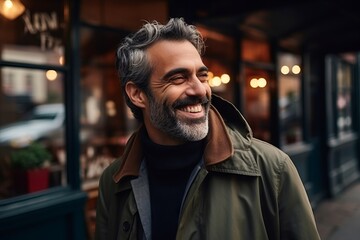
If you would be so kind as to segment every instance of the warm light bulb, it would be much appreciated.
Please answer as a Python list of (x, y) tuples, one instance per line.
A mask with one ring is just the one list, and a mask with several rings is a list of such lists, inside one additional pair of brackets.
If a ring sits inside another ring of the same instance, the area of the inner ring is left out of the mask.
[(49, 70), (46, 72), (46, 76), (48, 80), (52, 81), (56, 79), (57, 77), (57, 72), (54, 70)]
[(212, 79), (212, 82), (213, 86), (216, 86), (214, 87), (219, 86), (221, 85), (221, 81), (220, 77), (216, 76)]
[(19, 16), (25, 11), (25, 6), (19, 1), (21, 0), (7, 0), (3, 1), (0, 1), (0, 14), (1, 14), (8, 19), (12, 20), (17, 18)]
[(4, 3), (4, 7), (8, 9), (11, 9), (13, 6), (13, 2), (10, 0), (5, 0)]
[(294, 65), (292, 68), (292, 72), (295, 74), (299, 74), (301, 71), (301, 69), (299, 65)]
[(289, 67), (285, 65), (281, 67), (281, 73), (285, 75), (289, 73), (290, 71)]
[(253, 88), (257, 88), (258, 86), (258, 79), (254, 78), (250, 80), (250, 86)]
[(214, 75), (210, 70), (208, 73), (208, 79), (212, 79), (214, 76)]
[(222, 74), (220, 78), (221, 78), (221, 82), (225, 84), (229, 83), (230, 81), (230, 76), (227, 74)]
[(258, 81), (258, 85), (260, 88), (264, 88), (267, 84), (267, 82), (265, 78), (259, 78)]

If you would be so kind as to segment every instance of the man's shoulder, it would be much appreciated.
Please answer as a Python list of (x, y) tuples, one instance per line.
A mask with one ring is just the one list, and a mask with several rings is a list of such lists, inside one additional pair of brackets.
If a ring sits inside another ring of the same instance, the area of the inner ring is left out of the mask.
[(120, 167), (122, 162), (122, 157), (120, 157), (115, 159), (114, 160), (114, 161), (110, 163), (107, 167), (105, 167), (102, 173), (102, 178), (112, 178), (112, 177)]
[(253, 169), (257, 169), (260, 173), (264, 171), (274, 171), (272, 170), (281, 171), (282, 166), (287, 164), (292, 161), (289, 156), (282, 150), (268, 142), (252, 137), (249, 141), (247, 145), (241, 144), (234, 144), (234, 150), (233, 161), (240, 161), (243, 165), (245, 162), (248, 166), (252, 166)]
[(272, 144), (263, 140), (256, 138), (252, 138), (252, 142), (251, 147), (265, 155), (271, 156), (272, 155), (282, 157), (288, 157), (288, 156), (284, 151)]

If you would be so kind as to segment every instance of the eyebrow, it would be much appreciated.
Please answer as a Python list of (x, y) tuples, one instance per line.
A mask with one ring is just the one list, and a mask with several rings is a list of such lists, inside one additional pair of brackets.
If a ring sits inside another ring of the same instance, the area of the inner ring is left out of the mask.
[[(167, 79), (176, 74), (181, 73), (187, 73), (190, 71), (186, 68), (176, 68), (174, 69), (173, 69), (168, 72), (161, 78), (162, 80)], [(205, 66), (200, 67), (197, 71), (199, 72), (206, 71), (210, 70)]]

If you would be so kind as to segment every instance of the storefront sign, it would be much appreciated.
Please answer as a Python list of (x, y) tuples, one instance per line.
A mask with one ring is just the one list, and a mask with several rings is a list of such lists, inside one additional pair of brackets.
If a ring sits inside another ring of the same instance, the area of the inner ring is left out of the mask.
[(56, 12), (46, 13), (48, 12), (38, 12), (32, 13), (29, 11), (25, 11), (27, 12), (23, 15), (24, 27), (24, 33), (33, 35), (38, 37), (40, 41), (40, 45), (42, 50), (53, 49), (57, 47), (62, 46), (62, 39), (53, 35), (54, 32), (58, 32), (62, 26), (59, 22), (58, 16)]

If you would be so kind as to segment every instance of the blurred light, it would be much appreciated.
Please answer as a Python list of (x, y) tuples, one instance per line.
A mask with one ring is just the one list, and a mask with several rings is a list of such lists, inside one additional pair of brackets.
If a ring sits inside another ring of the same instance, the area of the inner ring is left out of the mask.
[(208, 73), (208, 78), (209, 80), (213, 78), (214, 76), (214, 75), (210, 70)]
[(265, 78), (259, 78), (258, 81), (258, 86), (261, 88), (265, 87), (267, 84), (267, 82)]
[(52, 81), (56, 79), (57, 77), (57, 72), (54, 70), (49, 70), (46, 72), (46, 76), (48, 80)]
[(295, 74), (299, 74), (301, 71), (301, 69), (299, 65), (294, 65), (292, 68), (292, 72)]
[(221, 81), (220, 77), (216, 76), (212, 78), (212, 85), (216, 87), (216, 86), (220, 86), (221, 85)]
[(258, 78), (252, 78), (250, 81), (250, 86), (253, 88), (264, 88), (267, 84), (267, 82), (265, 78), (261, 78), (257, 79)]
[(65, 57), (61, 56), (60, 55), (59, 60), (60, 65), (64, 65), (64, 58)]
[(221, 77), (221, 82), (225, 84), (226, 84), (230, 82), (230, 76), (227, 74), (222, 74)]
[(230, 76), (227, 74), (226, 73), (221, 75), (221, 77), (217, 76), (215, 76), (213, 72), (209, 71), (208, 74), (208, 82), (210, 87), (221, 87), (222, 84), (226, 84), (230, 82)]
[(289, 73), (290, 71), (289, 67), (285, 65), (281, 67), (281, 73), (285, 75)]
[(95, 155), (95, 151), (94, 147), (90, 146), (88, 147), (87, 147), (86, 151), (86, 155), (90, 158), (91, 158)]
[(0, 14), (1, 14), (8, 19), (11, 20), (15, 19), (23, 13), (25, 9), (24, 5), (18, 0), (2, 0), (4, 1), (0, 1)]
[(254, 78), (250, 80), (250, 86), (253, 88), (257, 88), (258, 86), (258, 80), (255, 78)]
[(113, 101), (110, 100), (106, 102), (107, 115), (108, 114), (110, 116), (115, 116), (117, 112), (116, 110), (114, 101)]

